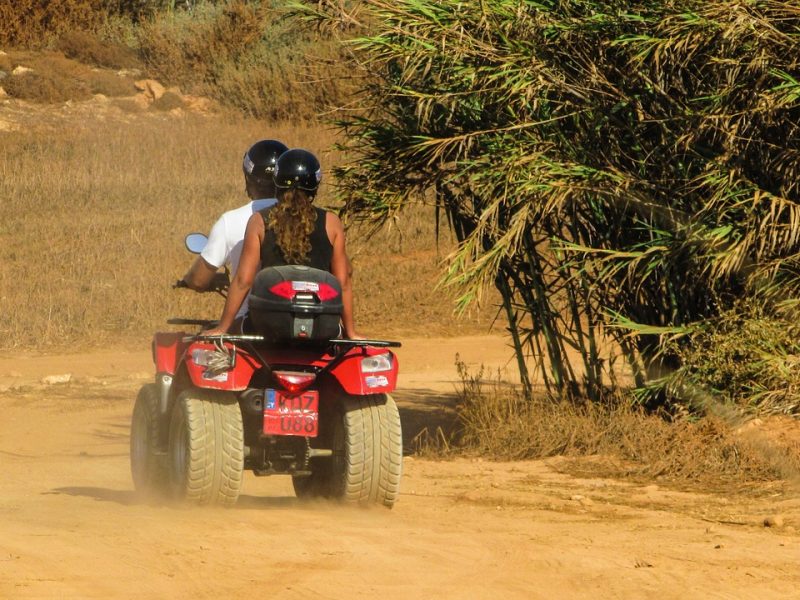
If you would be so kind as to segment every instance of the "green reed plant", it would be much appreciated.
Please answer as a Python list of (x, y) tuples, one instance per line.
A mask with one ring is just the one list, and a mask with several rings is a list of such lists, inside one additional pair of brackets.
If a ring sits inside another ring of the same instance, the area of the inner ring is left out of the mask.
[[(800, 235), (800, 137), (800, 12), (793, 3), (770, 0), (576, 1), (517, 0), (442, 2), (428, 0), (368, 1), (362, 7), (374, 29), (349, 44), (355, 63), (370, 75), (360, 96), (361, 111), (341, 122), (353, 160), (339, 171), (342, 195), (352, 217), (378, 222), (393, 218), (418, 197), (435, 204), (458, 236), (459, 248), (450, 256), (444, 283), (456, 289), (461, 307), (474, 303), (490, 284), (499, 289), (528, 393), (535, 373), (554, 396), (602, 398), (615, 383), (614, 349), (621, 351), (642, 390), (680, 367), (682, 355), (666, 342), (691, 347), (694, 332), (747, 296), (781, 319), (798, 298)], [(661, 385), (651, 400), (664, 403), (670, 389)], [(529, 357), (538, 368), (528, 373)]]

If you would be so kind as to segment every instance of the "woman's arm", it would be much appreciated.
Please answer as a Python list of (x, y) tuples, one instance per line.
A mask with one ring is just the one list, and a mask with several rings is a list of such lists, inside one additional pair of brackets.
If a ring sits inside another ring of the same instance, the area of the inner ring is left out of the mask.
[(257, 212), (252, 215), (248, 222), (243, 243), (242, 252), (237, 270), (231, 282), (222, 314), (218, 326), (206, 334), (214, 334), (227, 333), (232, 325), (239, 310), (251, 287), (260, 263), (260, 251), (265, 231), (263, 216)]
[(331, 272), (338, 280), (342, 288), (342, 298), (343, 304), (342, 321), (345, 336), (350, 339), (363, 339), (355, 330), (353, 315), (353, 303), (351, 279), (351, 267), (346, 252), (345, 235), (343, 226), (340, 219), (335, 214), (328, 212), (326, 218), (326, 229), (333, 248), (333, 253), (331, 261)]

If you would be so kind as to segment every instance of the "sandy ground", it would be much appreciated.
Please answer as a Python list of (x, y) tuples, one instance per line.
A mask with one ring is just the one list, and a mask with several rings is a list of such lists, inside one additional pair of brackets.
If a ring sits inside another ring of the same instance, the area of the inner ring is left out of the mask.
[[(240, 503), (233, 509), (192, 509), (141, 503), (133, 493), (128, 464), (128, 427), (136, 389), (150, 377), (150, 355), (145, 349), (132, 353), (107, 352), (79, 355), (2, 358), (0, 367), (0, 598), (208, 598), (215, 597), (349, 598), (800, 598), (800, 499), (783, 496), (757, 500), (675, 492), (652, 485), (573, 478), (559, 471), (559, 459), (503, 464), (473, 458), (439, 462), (406, 456), (401, 499), (393, 510), (347, 508), (327, 503), (298, 503), (287, 477), (257, 478), (248, 473)], [(454, 388), (456, 351), (468, 364), (507, 368), (509, 352), (499, 337), (406, 340), (401, 352), (401, 385), (397, 392), (409, 451), (416, 432), (446, 420)], [(44, 376), (71, 374), (70, 383), (42, 384)], [(764, 517), (778, 514), (784, 519), (783, 527), (764, 528)]]

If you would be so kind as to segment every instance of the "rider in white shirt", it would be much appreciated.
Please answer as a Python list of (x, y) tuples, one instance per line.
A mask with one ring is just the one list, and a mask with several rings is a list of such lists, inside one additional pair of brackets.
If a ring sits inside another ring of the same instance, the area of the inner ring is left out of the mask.
[[(187, 286), (196, 291), (204, 291), (210, 287), (215, 277), (226, 276), (217, 270), (226, 264), (230, 264), (231, 274), (236, 272), (241, 254), (243, 241), (247, 224), (252, 214), (276, 203), (273, 173), (277, 158), (288, 148), (277, 140), (261, 140), (253, 145), (243, 156), (243, 170), (247, 194), (253, 200), (241, 207), (225, 212), (212, 227), (205, 247), (183, 278)], [(237, 319), (247, 313), (248, 304), (246, 298), (237, 314)]]

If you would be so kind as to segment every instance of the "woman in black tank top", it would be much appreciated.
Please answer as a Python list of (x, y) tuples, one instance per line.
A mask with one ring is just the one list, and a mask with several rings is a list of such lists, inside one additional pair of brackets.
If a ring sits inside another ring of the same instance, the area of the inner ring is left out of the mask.
[[(301, 264), (323, 270), (329, 271), (333, 254), (333, 246), (328, 236), (326, 224), (328, 214), (322, 209), (311, 207), (313, 218), (313, 228), (307, 237), (310, 248), (306, 254), (301, 251), (289, 261), (278, 243), (278, 235), (275, 230), (280, 227), (275, 213), (281, 209), (273, 206), (260, 211), (265, 227), (265, 236), (261, 244), (260, 256), (262, 268), (266, 266), (278, 266), (288, 264)], [(294, 202), (305, 203), (305, 199), (297, 198), (294, 190), (289, 190), (281, 197), (282, 206)], [(292, 239), (300, 239), (292, 237), (292, 232), (286, 232), (290, 244)], [(292, 223), (296, 218), (290, 214), (289, 218)]]
[(290, 264), (304, 265), (331, 272), (341, 283), (343, 307), (342, 321), (345, 337), (352, 339), (361, 338), (355, 330), (353, 320), (350, 264), (346, 254), (344, 229), (341, 221), (335, 214), (312, 206), (321, 176), (317, 159), (310, 152), (295, 149), (287, 151), (278, 158), (274, 175), (278, 201), (276, 205), (253, 214), (248, 222), (239, 265), (231, 283), (219, 325), (208, 334), (227, 333), (233, 324), (236, 314), (249, 291), (256, 274), (260, 268)]

